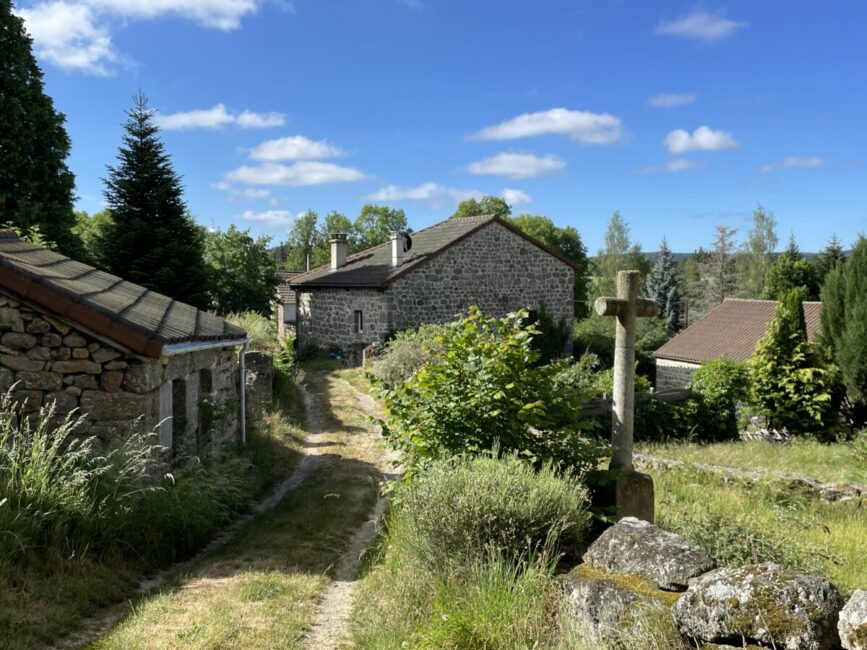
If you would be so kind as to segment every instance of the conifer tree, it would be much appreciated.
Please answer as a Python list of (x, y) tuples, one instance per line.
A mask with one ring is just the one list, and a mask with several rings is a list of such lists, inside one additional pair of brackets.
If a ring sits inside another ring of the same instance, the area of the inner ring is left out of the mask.
[(829, 347), (835, 361), (840, 369), (847, 396), (850, 401), (867, 411), (867, 342), (867, 238), (861, 235), (855, 245), (850, 258), (843, 263), (838, 263), (827, 276), (821, 293), (822, 303), (821, 317), (823, 340)]
[(816, 262), (816, 267), (820, 283), (828, 274), (837, 264), (845, 261), (846, 257), (841, 242), (834, 234), (824, 249), (820, 252)]
[(660, 245), (659, 256), (647, 276), (645, 291), (647, 297), (655, 302), (659, 311), (659, 316), (665, 323), (669, 333), (675, 333), (680, 327), (682, 300), (682, 292), (680, 279), (676, 271), (676, 266), (666, 240), (664, 238)]
[(821, 366), (808, 340), (803, 307), (803, 292), (799, 287), (782, 296), (767, 332), (757, 345), (754, 356), (750, 360), (754, 402), (767, 418), (772, 426), (795, 432), (824, 429), (829, 411), (831, 394), (827, 384), (827, 373)]
[(44, 93), (43, 75), (32, 53), (32, 40), (26, 33), (22, 19), (13, 14), (11, 0), (0, 0), (0, 220), (8, 222), (26, 235), (32, 235), (36, 229), (47, 241), (55, 243), (59, 250), (71, 256), (76, 256), (81, 252), (79, 240), (71, 233), (75, 223), (73, 208), (74, 177), (66, 164), (70, 149), (70, 140), (64, 126), (65, 117), (54, 108), (52, 99)]
[(104, 192), (111, 219), (105, 228), (99, 243), (99, 258), (105, 269), (121, 277), (200, 308), (207, 308), (208, 274), (203, 258), (204, 233), (188, 214), (183, 200), (181, 179), (172, 167), (170, 159), (158, 135), (159, 129), (153, 122), (153, 111), (147, 108), (147, 100), (141, 93), (134, 97), (133, 109), (129, 110), (117, 166), (109, 166)]

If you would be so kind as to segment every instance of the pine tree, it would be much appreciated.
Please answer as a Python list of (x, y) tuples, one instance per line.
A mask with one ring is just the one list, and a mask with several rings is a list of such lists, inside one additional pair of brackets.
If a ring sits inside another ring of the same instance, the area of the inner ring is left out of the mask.
[(831, 399), (825, 370), (821, 366), (808, 340), (803, 307), (803, 293), (801, 289), (795, 289), (782, 297), (766, 334), (758, 343), (753, 357), (750, 362), (753, 387), (753, 398), (756, 405), (767, 417), (772, 426), (795, 432), (823, 429), (827, 421)]
[(845, 261), (846, 257), (841, 242), (834, 234), (824, 249), (820, 252), (816, 262), (816, 268), (820, 283), (836, 265)]
[(675, 333), (680, 327), (682, 295), (680, 279), (676, 271), (676, 266), (665, 238), (660, 245), (659, 256), (647, 276), (645, 288), (645, 293), (647, 297), (655, 302), (659, 311), (659, 317), (664, 320), (669, 333)]
[(826, 278), (822, 291), (822, 309), (821, 316), (823, 341), (827, 344), (834, 359), (840, 369), (847, 396), (852, 403), (867, 408), (867, 239), (862, 235), (858, 239), (848, 260), (835, 266)]
[(733, 240), (737, 230), (723, 225), (717, 225), (717, 232), (710, 258), (707, 271), (708, 279), (708, 289), (712, 300), (717, 304), (722, 303), (724, 299), (731, 296), (734, 292), (737, 280), (736, 273), (736, 265), (732, 255), (735, 245)]
[(70, 141), (64, 127), (65, 117), (55, 109), (51, 98), (44, 93), (43, 75), (32, 54), (32, 40), (26, 33), (22, 19), (13, 14), (11, 0), (0, 0), (0, 126), (0, 220), (10, 223), (27, 236), (37, 230), (45, 239), (56, 244), (60, 251), (74, 257), (81, 253), (80, 241), (71, 233), (75, 223), (73, 208), (74, 176), (65, 164), (70, 150)]
[(109, 166), (105, 186), (105, 198), (111, 216), (99, 243), (99, 259), (106, 269), (123, 278), (198, 307), (207, 308), (208, 273), (203, 258), (204, 233), (188, 215), (182, 194), (183, 190), (179, 175), (173, 170), (170, 159), (158, 136), (159, 128), (153, 124), (153, 111), (148, 109), (146, 97), (138, 93), (128, 117), (116, 167)]

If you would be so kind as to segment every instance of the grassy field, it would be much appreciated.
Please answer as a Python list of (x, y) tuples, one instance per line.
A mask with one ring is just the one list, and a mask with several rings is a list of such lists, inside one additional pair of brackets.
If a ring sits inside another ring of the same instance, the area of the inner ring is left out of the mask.
[(650, 471), (655, 481), (657, 525), (678, 533), (707, 549), (721, 565), (735, 566), (757, 561), (774, 561), (802, 571), (828, 576), (842, 591), (850, 592), (857, 588), (867, 588), (867, 508), (857, 504), (837, 504), (795, 493), (779, 482), (764, 481), (751, 486), (706, 473), (679, 469)]
[(377, 498), (380, 474), (375, 464), (379, 451), (353, 390), (341, 379), (333, 364), (319, 364), (305, 368), (307, 386), (313, 397), (309, 419), (312, 429), (305, 446), (307, 452), (304, 479), (273, 509), (251, 521), (229, 544), (200, 562), (157, 593), (134, 606), (131, 616), (92, 646), (100, 650), (138, 648), (269, 648), (300, 647), (312, 622), (319, 597), (330, 581), (329, 575), (342, 554), (352, 533), (368, 518)]
[(851, 443), (826, 444), (808, 440), (795, 440), (785, 444), (777, 444), (761, 441), (737, 441), (712, 444), (695, 444), (681, 443), (659, 444), (642, 443), (637, 446), (637, 452), (685, 461), (736, 467), (765, 469), (778, 472), (789, 472), (827, 482), (854, 482), (867, 483), (867, 461), (859, 455), (856, 446)]

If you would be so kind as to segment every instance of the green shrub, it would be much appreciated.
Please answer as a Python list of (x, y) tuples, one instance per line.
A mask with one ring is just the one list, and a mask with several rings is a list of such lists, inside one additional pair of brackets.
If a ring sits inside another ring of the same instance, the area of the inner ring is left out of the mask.
[(527, 323), (536, 323), (538, 334), (533, 340), (533, 347), (539, 354), (539, 363), (546, 363), (563, 356), (571, 333), (564, 318), (555, 323), (543, 304), (538, 310), (528, 310)]
[(576, 475), (558, 473), (549, 463), (537, 470), (513, 454), (500, 457), (461, 457), (432, 463), (402, 492), (398, 515), (406, 520), (420, 561), (437, 566), (479, 557), (492, 552), (514, 560), (552, 546), (574, 550), (586, 531), (590, 519), (587, 492)]
[(855, 433), (852, 443), (855, 453), (856, 462), (863, 467), (867, 469), (867, 429), (861, 429)]
[(240, 313), (233, 313), (223, 317), (228, 321), (246, 331), (251, 340), (250, 345), (251, 350), (274, 352), (277, 344), (277, 330), (275, 320), (262, 315), (256, 312), (249, 311)]
[[(570, 390), (586, 398), (598, 397), (605, 394), (610, 397), (613, 393), (614, 376), (612, 368), (603, 369), (597, 356), (592, 353), (586, 353), (573, 362), (564, 362), (558, 366), (558, 370), (553, 379), (556, 390)], [(635, 392), (648, 392), (651, 387), (650, 381), (642, 375), (635, 375)]]
[[(574, 355), (579, 356), (589, 352), (597, 356), (603, 368), (613, 368), (615, 341), (615, 318), (603, 317), (595, 314), (575, 324)], [(672, 336), (667, 330), (664, 321), (658, 318), (638, 318), (637, 322), (636, 343), (637, 374), (646, 377), (655, 377), (655, 360), (652, 354)]]
[(721, 358), (704, 363), (693, 375), (690, 388), (700, 404), (697, 410), (698, 421), (694, 423), (703, 440), (710, 441), (737, 437), (739, 428), (736, 408), (738, 404), (747, 400), (750, 393), (750, 379), (749, 370), (746, 364), (735, 362), (725, 358)]
[(373, 377), (387, 387), (394, 387), (407, 379), (433, 354), (442, 348), (436, 341), (437, 337), (444, 333), (448, 325), (430, 324), (421, 325), (417, 330), (405, 330), (397, 333), (387, 344), (383, 352), (371, 361), (369, 371)]
[(601, 453), (599, 446), (581, 437), (580, 405), (582, 396), (554, 389), (554, 378), (560, 369), (560, 365), (535, 366), (539, 354), (531, 346), (537, 331), (534, 324), (524, 325), (527, 312), (519, 312), (500, 319), (486, 318), (473, 306), (467, 317), (435, 338), (441, 349), (431, 354), (421, 367), (404, 382), (394, 387), (381, 385), (386, 417), (380, 423), (384, 435), (393, 447), (401, 451), (405, 482), (409, 481), (417, 467), (439, 456), (486, 452), (497, 443), (504, 452), (515, 451), (535, 462), (552, 460), (580, 472), (594, 468)]
[(766, 334), (757, 345), (755, 353), (750, 362), (754, 404), (768, 419), (771, 425), (794, 432), (823, 430), (828, 424), (832, 392), (827, 384), (827, 373), (822, 367), (807, 338), (803, 309), (803, 292), (798, 288), (782, 297)]

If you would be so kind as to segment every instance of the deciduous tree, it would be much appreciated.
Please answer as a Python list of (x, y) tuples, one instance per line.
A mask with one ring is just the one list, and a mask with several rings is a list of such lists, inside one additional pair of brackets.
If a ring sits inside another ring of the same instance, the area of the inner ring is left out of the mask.
[(252, 311), (269, 317), (278, 282), (276, 271), (268, 252), (270, 237), (253, 238), (248, 230), (240, 231), (232, 224), (227, 230), (208, 233), (205, 240), (204, 259), (210, 270), (210, 296), (213, 309), (221, 315)]
[(364, 250), (389, 241), (390, 233), (396, 231), (408, 231), (408, 224), (406, 215), (403, 209), (367, 204), (362, 207), (360, 214), (353, 225), (356, 238), (356, 245), (358, 250)]
[(753, 212), (753, 226), (749, 233), (748, 238), (745, 244), (742, 258), (743, 270), (740, 292), (744, 297), (753, 298), (761, 297), (764, 293), (766, 274), (772, 260), (772, 255), (778, 243), (778, 237), (776, 231), (776, 221), (773, 212), (766, 211), (760, 203)]
[(456, 211), (450, 218), (469, 217), (487, 215), (493, 215), (505, 218), (511, 216), (511, 208), (503, 198), (497, 196), (487, 195), (479, 199), (471, 198), (461, 202)]

